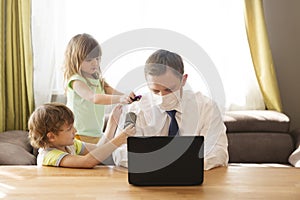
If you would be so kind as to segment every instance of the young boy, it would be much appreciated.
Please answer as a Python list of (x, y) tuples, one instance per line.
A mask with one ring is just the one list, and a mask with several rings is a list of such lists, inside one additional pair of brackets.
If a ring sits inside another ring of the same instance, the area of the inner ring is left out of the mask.
[(57, 103), (47, 103), (37, 108), (30, 117), (28, 124), (30, 141), (33, 147), (39, 148), (39, 152), (37, 162), (39, 166), (44, 165), (64, 167), (83, 168), (92, 168), (103, 161), (118, 147), (125, 143), (128, 136), (135, 134), (135, 127), (131, 125), (122, 130), (120, 135), (114, 138), (113, 138), (122, 109), (120, 105), (115, 107), (110, 115), (105, 133), (97, 145), (83, 142), (74, 138), (76, 131), (73, 126), (74, 116), (71, 110), (63, 104)]

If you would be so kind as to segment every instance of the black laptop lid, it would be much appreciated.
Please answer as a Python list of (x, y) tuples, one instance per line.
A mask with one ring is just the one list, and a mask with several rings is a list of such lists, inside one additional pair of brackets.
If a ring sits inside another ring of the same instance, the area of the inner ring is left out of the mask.
[(203, 183), (203, 164), (204, 136), (183, 136), (173, 137), (155, 136), (153, 137), (128, 137), (127, 141), (128, 155), (128, 180), (130, 184), (147, 186), (164, 185), (198, 185)]

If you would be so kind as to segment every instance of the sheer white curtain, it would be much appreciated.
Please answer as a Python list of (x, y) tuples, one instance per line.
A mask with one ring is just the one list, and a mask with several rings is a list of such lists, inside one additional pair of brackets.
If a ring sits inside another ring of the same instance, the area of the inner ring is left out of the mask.
[[(50, 102), (52, 94), (57, 92), (55, 85), (58, 78), (61, 83), (62, 79), (61, 61), (63, 54), (62, 46), (60, 43), (65, 40), (64, 38), (65, 28), (65, 11), (64, 13), (65, 5), (65, 1), (53, 0), (32, 0), (32, 35), (34, 58), (34, 89), (35, 105), (38, 106), (46, 102)], [(61, 86), (60, 94), (63, 89), (63, 85)]]
[[(57, 0), (52, 1), (40, 0), (33, 0), (33, 6), (33, 28), (37, 27), (36, 22), (42, 23), (36, 28), (40, 30), (33, 33), (33, 39), (36, 44), (35, 63), (36, 68), (35, 81), (38, 86), (35, 89), (38, 94), (48, 95), (46, 99), (35, 101), (41, 102), (49, 99), (51, 92), (62, 93), (62, 73), (59, 67), (62, 63), (62, 58), (67, 42), (76, 34), (85, 32), (94, 36), (104, 48), (104, 58), (120, 50), (120, 54), (102, 64), (104, 76), (111, 85), (124, 92), (128, 92), (132, 89), (139, 92), (146, 90), (145, 85), (133, 86), (126, 85), (123, 80), (125, 74), (143, 65), (147, 57), (156, 49), (165, 47), (159, 44), (129, 49), (123, 48), (124, 45), (132, 45), (126, 41), (122, 42), (107, 50), (105, 45), (110, 42), (116, 37), (134, 30), (149, 28), (157, 30), (167, 30), (175, 34), (174, 38), (183, 36), (202, 48), (217, 69), (225, 94), (224, 107), (228, 110), (259, 109), (264, 109), (264, 103), (255, 77), (245, 29), (243, 1), (231, 0), (193, 0), (189, 1), (173, 0), (130, 0), (126, 1), (118, 0)], [(212, 96), (211, 87), (205, 79), (205, 75), (188, 56), (183, 55), (186, 66), (186, 71), (189, 75), (187, 86), (194, 90), (200, 90), (208, 96)], [(40, 76), (40, 70), (44, 67), (49, 71)], [(157, 38), (162, 43), (170, 38)], [(137, 35), (133, 43), (142, 38)], [(176, 40), (171, 45), (176, 46)], [(49, 31), (44, 35), (43, 30)], [(52, 21), (54, 15), (57, 20)], [(47, 6), (42, 2), (48, 2)], [(49, 48), (44, 46), (49, 44)], [(121, 49), (125, 49), (122, 53)], [(142, 72), (139, 76), (143, 76)]]

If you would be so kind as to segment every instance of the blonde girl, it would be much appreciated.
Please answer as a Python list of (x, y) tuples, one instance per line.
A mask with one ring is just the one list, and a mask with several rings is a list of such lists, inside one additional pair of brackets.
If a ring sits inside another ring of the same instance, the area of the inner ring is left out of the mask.
[(74, 125), (77, 131), (76, 138), (90, 143), (97, 143), (99, 139), (102, 135), (102, 131), (104, 122), (104, 105), (115, 104), (121, 103), (122, 104), (127, 104), (132, 103), (132, 99), (136, 96), (131, 91), (130, 95), (125, 95), (113, 88), (103, 79), (100, 68), (100, 64), (102, 53), (99, 43), (90, 35), (85, 33), (76, 35), (69, 41), (65, 53), (65, 61), (64, 65), (65, 67), (64, 78), (66, 83), (67, 105), (73, 112), (75, 116)]

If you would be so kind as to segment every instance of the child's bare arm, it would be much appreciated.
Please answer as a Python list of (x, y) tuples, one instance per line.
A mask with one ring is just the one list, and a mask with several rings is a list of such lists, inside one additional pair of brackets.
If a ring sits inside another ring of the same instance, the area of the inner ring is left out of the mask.
[[(126, 140), (129, 135), (134, 135), (135, 133), (135, 128), (133, 125), (129, 125), (131, 126), (126, 127), (122, 133), (108, 142), (100, 146), (94, 147), (97, 145), (92, 145), (93, 148), (90, 152), (85, 155), (68, 155), (63, 158), (60, 163), (61, 168), (62, 167), (83, 168), (92, 168), (103, 161), (117, 148), (123, 144), (126, 143)], [(90, 150), (88, 149), (89, 144), (88, 143), (87, 150)]]
[(106, 82), (104, 82), (104, 89), (106, 94), (111, 94), (124, 95), (124, 93), (120, 92), (113, 88)]
[[(124, 95), (124, 93), (120, 92), (113, 88), (106, 82), (104, 82), (104, 86), (105, 92), (106, 94), (119, 95)], [(132, 103), (134, 98), (135, 98), (135, 96), (134, 92), (132, 92), (127, 96), (129, 97), (131, 101), (128, 103)]]
[(115, 134), (119, 122), (120, 116), (122, 113), (122, 105), (119, 104), (114, 107), (109, 116), (109, 119), (108, 119), (106, 128), (104, 133), (97, 145), (98, 146), (103, 144), (107, 142), (113, 138)]
[(124, 95), (120, 95), (104, 94), (97, 94), (92, 91), (86, 84), (81, 81), (77, 80), (76, 80), (72, 82), (72, 86), (74, 90), (78, 95), (84, 99), (93, 103), (96, 104), (108, 105), (113, 104), (121, 103), (125, 104), (133, 102), (132, 101), (129, 96)]

